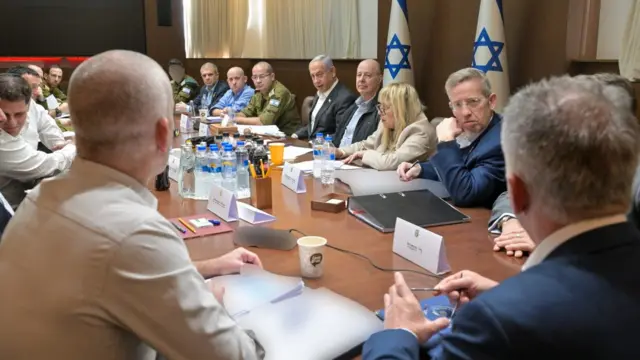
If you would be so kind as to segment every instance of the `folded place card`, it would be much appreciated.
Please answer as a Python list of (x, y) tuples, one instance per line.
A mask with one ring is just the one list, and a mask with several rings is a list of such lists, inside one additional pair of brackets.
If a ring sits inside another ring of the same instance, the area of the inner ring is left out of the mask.
[(234, 192), (228, 190), (218, 185), (213, 184), (209, 196), (207, 209), (220, 217), (227, 222), (238, 221), (238, 208), (236, 198)]
[(191, 122), (189, 116), (185, 114), (181, 114), (180, 117), (180, 129), (183, 130), (190, 130), (191, 126)]
[(201, 121), (199, 128), (199, 136), (210, 136), (209, 125), (210, 124), (202, 123)]
[(445, 247), (442, 236), (429, 231), (397, 217), (395, 228), (393, 243), (393, 252), (423, 268), (433, 273), (438, 274), (449, 272), (450, 268), (447, 259)]
[(243, 202), (237, 202), (239, 218), (244, 221), (248, 222), (252, 224), (257, 224), (275, 221), (275, 216), (274, 216)]
[(169, 170), (168, 172), (169, 178), (175, 180), (173, 181), (178, 181), (178, 176), (179, 172), (180, 162), (181, 149), (177, 148), (179, 149), (172, 149), (169, 156), (168, 163)]
[(298, 168), (287, 162), (284, 166), (282, 173), (281, 180), (283, 185), (297, 193), (306, 193), (306, 187), (304, 179), (304, 175), (302, 171)]

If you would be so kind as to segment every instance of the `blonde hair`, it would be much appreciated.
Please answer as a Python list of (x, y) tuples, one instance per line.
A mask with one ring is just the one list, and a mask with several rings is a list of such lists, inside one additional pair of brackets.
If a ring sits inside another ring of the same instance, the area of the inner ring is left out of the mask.
[(390, 106), (395, 118), (395, 125), (393, 130), (384, 127), (383, 130), (381, 143), (385, 152), (395, 150), (397, 139), (401, 132), (408, 126), (416, 121), (418, 117), (425, 109), (420, 100), (417, 92), (412, 85), (404, 83), (391, 83), (381, 89), (378, 99), (379, 103)]

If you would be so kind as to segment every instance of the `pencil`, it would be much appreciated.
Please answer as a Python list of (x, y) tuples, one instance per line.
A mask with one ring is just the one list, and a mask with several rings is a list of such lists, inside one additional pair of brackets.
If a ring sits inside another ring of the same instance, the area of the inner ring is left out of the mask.
[(179, 231), (184, 234), (185, 232), (186, 234), (186, 230), (176, 224), (172, 222), (170, 223)]
[(250, 164), (249, 169), (251, 174), (254, 179), (256, 178), (256, 174), (254, 164)]
[(260, 165), (261, 173), (261, 177), (264, 178), (265, 176), (264, 165), (262, 159), (260, 159)]
[(411, 166), (407, 171), (411, 169), (420, 162), (418, 161), (420, 160), (415, 160), (411, 165)]
[(195, 229), (181, 218), (178, 218), (178, 221), (193, 233), (196, 233)]

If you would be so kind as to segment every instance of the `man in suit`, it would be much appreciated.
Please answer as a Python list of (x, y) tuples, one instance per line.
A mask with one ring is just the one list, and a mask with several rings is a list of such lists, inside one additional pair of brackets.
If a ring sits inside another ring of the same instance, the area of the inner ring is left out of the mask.
[[(640, 320), (640, 233), (626, 218), (633, 179), (640, 152), (640, 125), (630, 111), (620, 105), (630, 100), (624, 91), (598, 82), (564, 76), (529, 85), (512, 97), (505, 110), (502, 141), (505, 151), (508, 186), (515, 214), (538, 246), (523, 266), (523, 272), (499, 284), (468, 270), (449, 276), (436, 286), (437, 292), (447, 294), (452, 302), (461, 305), (453, 318), (451, 331), (442, 335), (432, 359), (639, 359), (640, 350), (637, 346), (637, 325)], [(401, 275), (397, 274), (395, 284), (385, 297), (386, 314), (384, 331), (372, 336), (365, 345), (363, 359), (418, 359), (420, 344), (450, 324), (447, 318), (432, 322), (424, 317), (422, 310)]]
[(452, 201), (455, 205), (465, 207), (483, 206), (490, 207), (494, 201), (506, 188), (504, 173), (504, 159), (500, 142), (501, 115), (494, 112), (497, 96), (491, 92), (491, 86), (488, 79), (482, 71), (472, 68), (465, 68), (450, 75), (445, 84), (446, 90), (454, 117), (445, 119), (436, 128), (438, 139), (437, 152), (430, 160), (417, 166), (407, 162), (400, 164), (397, 170), (402, 181), (409, 181), (418, 177), (442, 182), (449, 193)]
[(317, 91), (314, 97), (309, 116), (309, 124), (299, 129), (296, 133), (292, 134), (292, 138), (307, 139), (312, 139), (316, 137), (316, 133), (329, 134), (333, 135), (336, 131), (336, 119), (340, 115), (356, 100), (356, 96), (343, 84), (336, 78), (336, 70), (330, 57), (326, 55), (319, 55), (312, 59), (309, 65), (309, 70), (313, 84)]
[(211, 62), (207, 62), (201, 66), (200, 73), (204, 84), (200, 89), (197, 95), (193, 101), (194, 109), (191, 108), (183, 102), (176, 104), (176, 112), (189, 112), (193, 111), (197, 113), (201, 108), (205, 108), (209, 113), (209, 108), (218, 102), (221, 97), (230, 89), (227, 83), (219, 80), (219, 74), (217, 66)]
[(380, 119), (380, 115), (376, 109), (380, 88), (382, 84), (382, 71), (379, 63), (375, 60), (371, 59), (361, 61), (357, 68), (356, 81), (357, 90), (360, 95), (342, 115), (338, 116), (336, 133), (333, 139), (333, 143), (337, 148), (346, 147), (352, 144), (365, 140), (377, 130)]
[[(535, 244), (524, 229), (515, 215), (511, 206), (508, 193), (506, 191), (495, 200), (492, 209), (492, 213), (489, 222), (489, 232), (501, 234), (494, 239), (494, 250), (497, 251), (505, 250), (506, 254), (510, 256), (521, 257), (534, 250)], [(634, 115), (637, 110), (636, 94), (632, 84), (629, 80), (617, 74), (611, 73), (598, 73), (593, 75), (578, 75), (577, 78), (589, 79), (601, 82), (604, 84), (617, 87), (625, 91), (631, 100), (630, 104), (623, 104), (625, 109), (629, 108)], [(632, 205), (628, 215), (630, 221), (640, 228), (640, 167), (639, 167), (634, 178)]]

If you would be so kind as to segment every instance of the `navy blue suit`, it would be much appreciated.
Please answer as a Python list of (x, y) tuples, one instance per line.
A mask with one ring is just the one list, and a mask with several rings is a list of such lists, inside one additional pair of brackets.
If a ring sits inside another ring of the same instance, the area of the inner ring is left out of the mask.
[[(461, 308), (455, 318), (451, 332), (443, 336), (436, 359), (482, 360), (487, 359), (640, 359), (640, 347), (637, 347), (640, 319), (640, 233), (630, 222), (606, 226), (586, 232), (561, 245), (539, 264), (505, 281)], [(387, 330), (374, 335), (365, 343), (362, 360), (387, 359), (418, 359), (421, 350), (415, 337), (404, 330)]]
[(219, 100), (229, 89), (227, 82), (218, 80), (211, 90), (207, 90), (206, 85), (203, 85), (200, 89), (198, 94), (194, 100), (195, 111), (197, 114), (204, 98), (206, 97), (208, 92), (211, 92), (211, 100), (208, 106), (209, 112), (211, 112), (211, 107), (216, 104)]
[(428, 162), (420, 164), (422, 170), (419, 177), (437, 181), (441, 181), (449, 193), (454, 206), (469, 207), (481, 206), (490, 208), (497, 197), (506, 190), (505, 169), (504, 157), (502, 152), (500, 138), (502, 117), (495, 112), (486, 130), (467, 147), (461, 149), (456, 141), (440, 142), (437, 146), (437, 151)]

